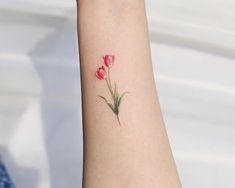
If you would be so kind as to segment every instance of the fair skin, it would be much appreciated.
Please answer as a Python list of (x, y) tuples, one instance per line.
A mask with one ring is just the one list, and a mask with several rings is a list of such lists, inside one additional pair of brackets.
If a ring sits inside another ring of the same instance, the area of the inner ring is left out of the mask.
[[(84, 142), (84, 167), (83, 188), (180, 188), (181, 186), (168, 140), (157, 95), (153, 74), (145, 10), (144, 0), (78, 0), (78, 30), (82, 87)], [(112, 83), (117, 82), (120, 92), (129, 92), (124, 96), (119, 109), (120, 124), (118, 123), (116, 115), (98, 95), (102, 95), (107, 97), (109, 101), (113, 101), (105, 81), (97, 79), (95, 72), (102, 63), (104, 54), (111, 54), (115, 56), (115, 61), (111, 69)]]

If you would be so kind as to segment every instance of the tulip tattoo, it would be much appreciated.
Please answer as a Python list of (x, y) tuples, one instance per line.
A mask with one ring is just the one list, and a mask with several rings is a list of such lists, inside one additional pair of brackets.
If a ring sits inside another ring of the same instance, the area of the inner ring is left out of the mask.
[(96, 72), (96, 77), (101, 80), (106, 79), (106, 71), (104, 67), (104, 66), (100, 67), (99, 67)]
[(104, 65), (103, 65), (96, 70), (95, 75), (99, 80), (105, 80), (110, 94), (113, 101), (111, 104), (105, 97), (100, 95), (99, 97), (104, 101), (116, 116), (119, 124), (121, 127), (121, 124), (119, 116), (119, 109), (121, 102), (123, 98), (128, 92), (125, 92), (121, 94), (119, 93), (118, 88), (116, 82), (114, 85), (114, 89), (110, 78), (110, 70), (113, 66), (114, 65), (115, 57), (114, 55), (107, 55), (103, 56), (103, 61)]

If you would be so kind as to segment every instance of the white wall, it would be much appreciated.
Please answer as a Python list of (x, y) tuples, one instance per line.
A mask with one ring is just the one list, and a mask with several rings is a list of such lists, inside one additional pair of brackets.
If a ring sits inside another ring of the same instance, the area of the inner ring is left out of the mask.
[[(75, 18), (75, 5), (73, 1), (57, 0), (45, 1), (14, 0), (8, 1), (0, 0), (0, 150), (12, 176), (17, 188), (49, 188), (81, 187), (82, 161), (82, 139), (80, 97), (80, 87)], [(147, 6), (150, 27), (154, 71), (165, 121), (173, 151), (176, 160), (183, 186), (187, 188), (235, 188), (235, 151), (234, 147), (235, 141), (235, 81), (234, 16), (233, 12), (235, 5), (232, 1), (216, 1), (211, 10), (211, 1), (191, 1), (193, 5), (184, 0), (166, 1), (159, 0), (155, 1), (149, 0)]]

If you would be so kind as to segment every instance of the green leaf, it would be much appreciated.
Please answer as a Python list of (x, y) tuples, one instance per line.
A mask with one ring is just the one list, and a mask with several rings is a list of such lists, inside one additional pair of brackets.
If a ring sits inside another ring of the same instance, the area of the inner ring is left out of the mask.
[(119, 107), (123, 98), (127, 93), (128, 95), (128, 92), (124, 92), (119, 98), (118, 102), (117, 103), (118, 108)]
[(118, 104), (117, 103), (119, 99), (119, 96), (117, 84), (115, 82), (114, 93), (114, 104)]
[(116, 112), (114, 106), (110, 103), (108, 101), (105, 97), (101, 96), (98, 96), (103, 99), (113, 112), (116, 114)]

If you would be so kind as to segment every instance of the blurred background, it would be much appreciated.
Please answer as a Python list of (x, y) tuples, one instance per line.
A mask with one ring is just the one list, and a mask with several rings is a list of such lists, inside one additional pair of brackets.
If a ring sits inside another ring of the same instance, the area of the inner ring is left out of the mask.
[[(80, 81), (76, 29), (76, 17), (75, 0), (0, 0), (0, 153), (17, 188), (59, 188), (76, 187), (81, 188), (82, 170), (82, 138), (80, 88)], [(181, 180), (184, 188), (235, 188), (235, 1), (228, 0), (147, 0), (146, 4), (149, 24), (154, 70), (161, 105), (167, 130)]]

